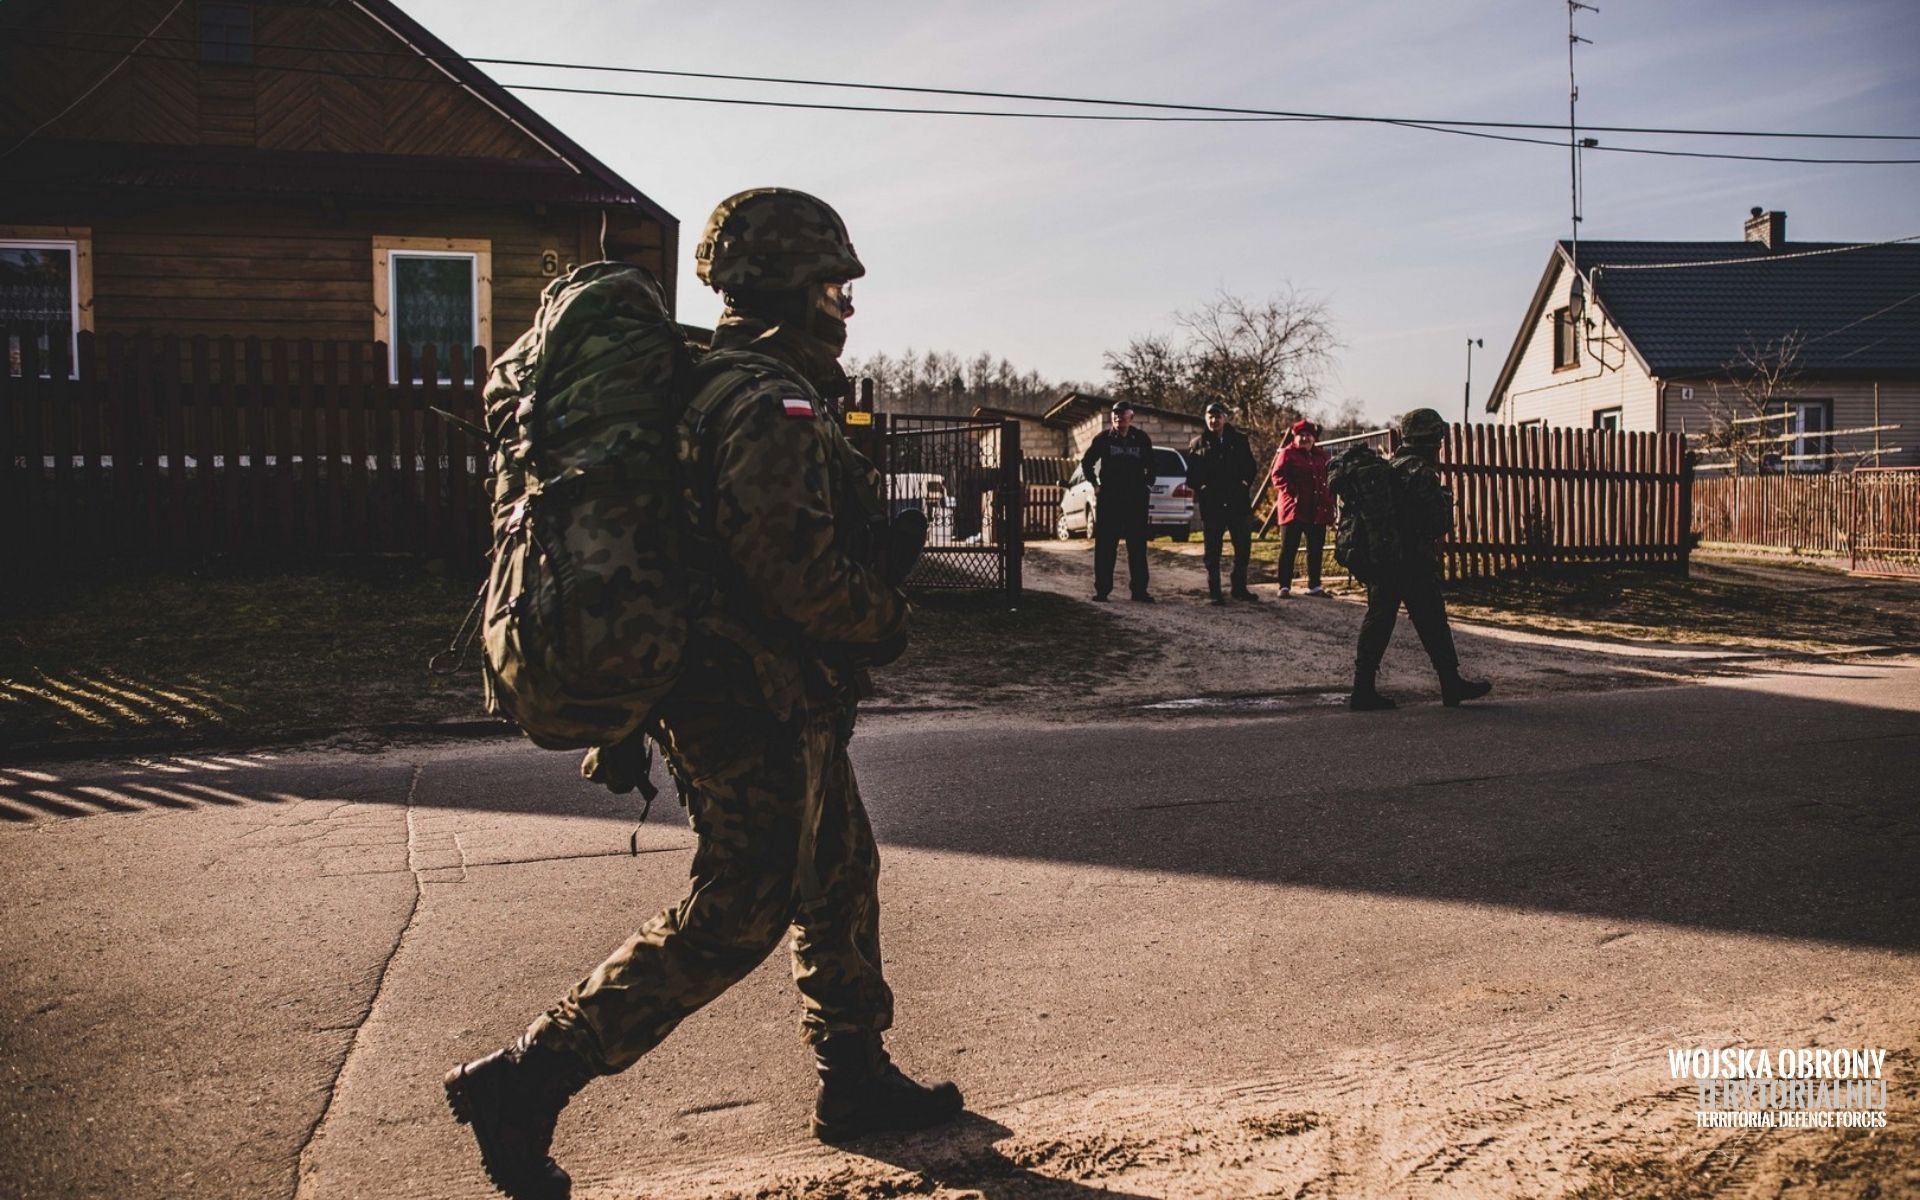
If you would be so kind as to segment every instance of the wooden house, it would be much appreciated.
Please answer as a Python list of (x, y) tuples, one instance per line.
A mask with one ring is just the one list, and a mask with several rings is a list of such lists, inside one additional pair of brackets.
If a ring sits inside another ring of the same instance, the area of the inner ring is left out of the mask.
[(269, 4), (150, 0), (15, 0), (0, 7), (0, 325), (49, 345), (79, 332), (400, 342), (499, 351), (531, 322), (542, 287), (575, 264), (608, 256), (650, 268), (672, 304), (678, 221), (388, 0), (278, 0)]

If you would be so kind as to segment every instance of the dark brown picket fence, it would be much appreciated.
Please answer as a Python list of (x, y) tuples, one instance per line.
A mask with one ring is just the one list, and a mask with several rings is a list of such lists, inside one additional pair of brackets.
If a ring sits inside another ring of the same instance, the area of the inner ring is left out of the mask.
[(114, 555), (226, 555), (261, 557), (402, 553), (477, 564), (486, 549), (485, 447), (432, 412), (435, 407), (479, 424), (478, 386), (488, 363), (483, 349), (440, 365), (432, 348), (397, 347), (391, 361), (385, 344), (214, 339), (128, 339), (82, 333), (72, 357), (64, 344), (43, 357), (31, 336), (17, 337), (0, 385), (0, 544), (14, 561)]
[(1920, 468), (1862, 468), (1828, 473), (1701, 476), (1693, 486), (1696, 525), (1704, 541), (1779, 550), (1797, 554), (1846, 555), (1855, 571), (1873, 574), (1920, 575)]
[(1456, 503), (1453, 532), (1444, 549), (1449, 577), (1497, 574), (1546, 564), (1658, 564), (1684, 570), (1689, 555), (1692, 494), (1682, 435), (1560, 428), (1455, 425), (1450, 429), (1438, 465)]

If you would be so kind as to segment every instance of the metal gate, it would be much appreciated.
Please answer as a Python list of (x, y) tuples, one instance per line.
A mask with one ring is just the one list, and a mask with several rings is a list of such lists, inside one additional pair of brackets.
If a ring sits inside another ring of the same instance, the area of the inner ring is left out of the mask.
[[(1018, 422), (901, 414), (868, 414), (848, 412), (849, 434), (870, 455), (881, 475), (890, 514), (912, 506), (922, 509), (928, 517), (927, 548), (906, 583), (913, 588), (1004, 590), (1010, 599), (1017, 599), (1021, 589), (1023, 497)], [(871, 425), (862, 430), (861, 417), (870, 417)]]
[(1849, 519), (1852, 570), (1860, 575), (1920, 576), (1920, 471), (1913, 468), (1860, 468), (1851, 473), (1852, 501)]

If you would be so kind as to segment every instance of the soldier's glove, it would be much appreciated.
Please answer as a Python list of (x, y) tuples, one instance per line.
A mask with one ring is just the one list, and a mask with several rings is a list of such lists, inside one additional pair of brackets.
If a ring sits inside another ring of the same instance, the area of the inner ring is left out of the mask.
[(616, 795), (624, 795), (638, 788), (648, 803), (659, 793), (651, 781), (652, 747), (644, 733), (636, 731), (614, 745), (588, 749), (581, 765), (582, 777), (606, 787)]
[(906, 508), (897, 513), (887, 528), (884, 561), (886, 579), (895, 587), (900, 587), (911, 572), (924, 548), (928, 531), (928, 520), (919, 508)]

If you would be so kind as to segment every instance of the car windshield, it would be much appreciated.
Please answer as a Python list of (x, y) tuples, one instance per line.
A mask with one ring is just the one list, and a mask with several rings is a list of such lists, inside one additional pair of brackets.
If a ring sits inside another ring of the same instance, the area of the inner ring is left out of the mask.
[(1155, 447), (1154, 452), (1154, 468), (1156, 476), (1161, 479), (1186, 476), (1187, 470), (1184, 460), (1178, 452), (1164, 447)]

